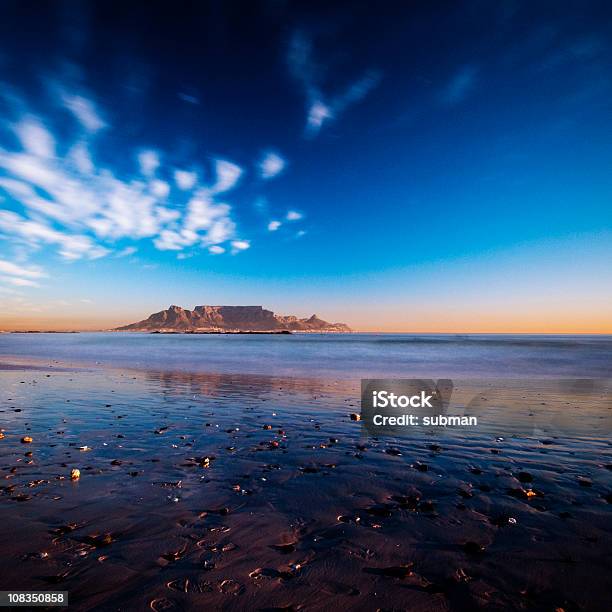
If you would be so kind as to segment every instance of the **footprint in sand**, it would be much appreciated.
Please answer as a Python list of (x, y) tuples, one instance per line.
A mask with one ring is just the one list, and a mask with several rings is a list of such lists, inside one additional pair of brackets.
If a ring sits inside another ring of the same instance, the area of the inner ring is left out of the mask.
[(185, 578), (181, 578), (168, 582), (166, 586), (170, 589), (178, 592), (189, 593), (207, 593), (213, 591), (213, 586), (211, 582), (199, 578), (193, 579), (186, 577)]
[(218, 584), (218, 588), (221, 593), (228, 595), (232, 595), (236, 596), (240, 595), (245, 592), (245, 587), (239, 583), (231, 579), (227, 579), (219, 582)]
[(150, 602), (150, 608), (156, 612), (167, 612), (181, 609), (179, 605), (175, 602), (167, 598), (163, 597), (155, 599)]

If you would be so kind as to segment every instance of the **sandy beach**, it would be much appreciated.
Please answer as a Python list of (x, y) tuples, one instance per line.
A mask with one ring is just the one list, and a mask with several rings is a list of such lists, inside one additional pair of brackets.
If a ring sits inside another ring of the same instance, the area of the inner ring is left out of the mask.
[[(0, 589), (69, 590), (71, 607), (79, 610), (320, 609), (383, 610), (604, 610), (607, 602), (607, 578), (612, 570), (611, 547), (612, 458), (609, 389), (604, 383), (569, 386), (553, 381), (536, 385), (524, 380), (457, 380), (452, 406), (480, 414), (477, 432), (427, 430), (399, 438), (371, 438), (348, 416), (359, 409), (359, 386), (354, 380), (195, 373), (92, 367), (62, 369), (59, 363), (9, 364), (7, 359), (0, 374), (0, 526)], [(79, 479), (70, 479), (73, 468), (81, 471)]]

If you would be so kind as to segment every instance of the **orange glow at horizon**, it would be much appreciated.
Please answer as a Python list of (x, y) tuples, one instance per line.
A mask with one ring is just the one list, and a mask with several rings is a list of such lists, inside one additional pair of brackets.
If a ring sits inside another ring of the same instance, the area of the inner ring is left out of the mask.
[[(403, 309), (395, 308), (382, 308), (378, 311), (352, 311), (338, 316), (336, 309), (328, 317), (322, 309), (321, 317), (330, 321), (342, 321), (358, 332), (406, 333), (490, 333), (569, 334), (612, 334), (612, 320), (607, 311), (580, 309), (553, 311), (542, 309), (500, 311), (496, 310), (485, 311), (466, 308), (464, 304), (461, 308), (436, 309), (412, 308), (408, 306)], [(50, 313), (31, 313), (25, 316), (11, 314), (0, 316), (0, 331), (96, 331), (107, 330), (146, 318), (150, 313), (107, 314), (87, 312), (69, 315), (54, 315)]]

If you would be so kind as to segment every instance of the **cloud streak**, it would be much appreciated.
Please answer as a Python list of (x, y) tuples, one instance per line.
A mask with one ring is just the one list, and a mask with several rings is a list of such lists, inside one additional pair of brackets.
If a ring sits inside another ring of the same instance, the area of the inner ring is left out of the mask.
[[(18, 287), (39, 287), (38, 279), (46, 277), (45, 273), (40, 267), (26, 266), (9, 261), (0, 259), (0, 284), (7, 284)], [(4, 293), (11, 293), (11, 290), (4, 288)]]
[(303, 32), (296, 32), (291, 40), (287, 59), (290, 73), (303, 90), (306, 100), (306, 134), (311, 137), (316, 136), (325, 124), (337, 119), (351, 106), (357, 103), (367, 96), (379, 83), (382, 76), (379, 71), (371, 70), (367, 71), (360, 77), (353, 81), (343, 90), (332, 92), (325, 92), (322, 84), (326, 71), (326, 67), (316, 63), (314, 56), (312, 42)]
[(95, 106), (90, 100), (82, 96), (64, 93), (62, 97), (65, 106), (74, 116), (85, 130), (88, 132), (94, 133), (103, 128), (106, 127), (106, 123), (101, 119)]

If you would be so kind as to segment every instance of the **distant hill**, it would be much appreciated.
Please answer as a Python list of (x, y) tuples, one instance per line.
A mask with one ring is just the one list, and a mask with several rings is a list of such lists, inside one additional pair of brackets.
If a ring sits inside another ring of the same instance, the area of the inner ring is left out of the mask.
[(147, 319), (115, 329), (119, 331), (199, 332), (271, 332), (292, 331), (315, 332), (351, 332), (350, 328), (342, 323), (329, 323), (313, 315), (309, 318), (300, 318), (293, 316), (276, 315), (275, 313), (260, 306), (196, 306), (192, 311), (172, 304), (168, 309), (150, 315)]

